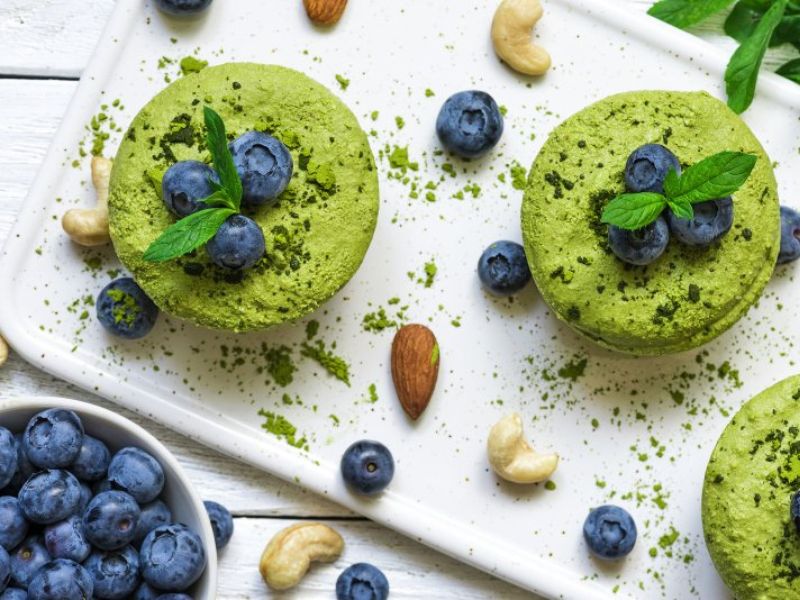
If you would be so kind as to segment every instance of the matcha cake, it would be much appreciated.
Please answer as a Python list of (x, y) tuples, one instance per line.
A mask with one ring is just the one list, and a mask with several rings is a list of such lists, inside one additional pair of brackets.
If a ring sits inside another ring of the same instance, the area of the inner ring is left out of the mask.
[[(150, 298), (164, 311), (202, 326), (237, 331), (256, 330), (300, 318), (318, 308), (350, 280), (362, 262), (375, 230), (379, 205), (378, 180), (374, 160), (367, 138), (351, 111), (327, 89), (301, 73), (283, 67), (244, 63), (231, 63), (205, 69), (177, 80), (156, 96), (137, 114), (120, 146), (111, 175), (109, 204), (111, 237), (118, 256)], [(203, 109), (207, 104), (224, 119), (230, 140), (250, 130), (262, 131), (277, 138), (288, 148), (295, 166), (290, 182), (274, 206), (244, 211), (262, 228), (267, 252), (252, 269), (232, 272), (214, 265), (203, 248), (170, 262), (155, 263), (142, 260), (145, 249), (175, 221), (161, 199), (161, 178), (166, 169), (178, 161), (195, 160), (210, 162), (203, 123)]]
[(743, 406), (724, 430), (711, 456), (706, 472), (702, 498), (702, 518), (705, 537), (709, 552), (720, 575), (738, 600), (782, 600), (800, 597), (800, 536), (792, 519), (790, 507), (792, 497), (800, 488), (800, 375), (787, 379), (762, 392)]
[[(777, 188), (770, 159), (746, 124), (723, 103), (705, 93), (642, 91), (615, 95), (592, 105), (566, 120), (552, 132), (530, 170), (522, 208), (522, 229), (526, 253), (534, 279), (545, 301), (559, 318), (580, 333), (606, 348), (637, 355), (658, 355), (691, 349), (712, 340), (739, 320), (760, 295), (772, 273), (780, 245), (780, 224)], [(747, 181), (733, 196), (733, 223), (723, 238), (702, 249), (673, 239), (659, 258), (646, 266), (635, 266), (621, 261), (609, 248), (608, 226), (600, 221), (605, 205), (625, 191), (626, 162), (634, 150), (646, 144), (660, 144), (676, 155), (684, 168), (714, 154), (727, 151), (753, 154), (758, 157)]]

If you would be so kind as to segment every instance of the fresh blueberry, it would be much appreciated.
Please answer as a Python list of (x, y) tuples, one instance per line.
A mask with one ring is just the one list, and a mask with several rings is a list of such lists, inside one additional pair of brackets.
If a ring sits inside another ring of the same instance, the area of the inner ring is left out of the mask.
[(156, 5), (160, 10), (172, 16), (184, 17), (196, 15), (206, 10), (210, 5), (213, 0), (155, 0)]
[(211, 181), (220, 182), (216, 173), (210, 166), (198, 161), (182, 161), (174, 164), (165, 172), (162, 182), (162, 194), (163, 200), (168, 209), (180, 219), (200, 210), (208, 207), (200, 201), (211, 195), (214, 191)]
[(681, 166), (676, 156), (664, 146), (657, 144), (647, 144), (636, 149), (629, 157), (626, 164), (624, 175), (626, 185), (628, 192), (648, 192), (663, 193), (664, 182), (669, 171), (674, 169), (679, 175), (681, 171)]
[(23, 434), (19, 433), (14, 435), (14, 439), (17, 452), (17, 469), (9, 484), (4, 489), (0, 490), (0, 494), (5, 495), (16, 495), (27, 480), (37, 469), (28, 458), (24, 448), (23, 438)]
[(780, 206), (781, 230), (780, 252), (777, 261), (778, 264), (783, 264), (794, 261), (800, 258), (800, 213), (786, 206)]
[(480, 91), (465, 91), (454, 94), (446, 100), (439, 113), (436, 123), (436, 132), (443, 146), (451, 152), (465, 158), (476, 158), (486, 153), (496, 145), (502, 135), (504, 127), (503, 118), (499, 108), (494, 99), (487, 93)]
[(172, 514), (168, 506), (162, 500), (156, 500), (152, 502), (141, 506), (141, 515), (136, 530), (134, 541), (135, 545), (139, 546), (149, 532), (160, 526), (169, 524), (173, 522)]
[(88, 484), (84, 482), (80, 482), (81, 492), (81, 496), (79, 506), (79, 514), (83, 512), (90, 501), (94, 494)]
[(531, 275), (523, 247), (519, 244), (509, 241), (499, 241), (490, 245), (482, 254), (478, 263), (478, 272), (479, 278), (487, 290), (493, 294), (500, 296), (510, 296), (520, 291), (531, 279)]
[(17, 498), (9, 496), (4, 496), (0, 498), (0, 547), (10, 551), (22, 542), (28, 531), (28, 523), (21, 509)]
[(142, 582), (131, 597), (131, 600), (157, 600), (161, 592), (152, 587), (148, 584), (146, 582)]
[(66, 467), (72, 464), (79, 455), (84, 435), (83, 426), (79, 418), (73, 411), (55, 408), (43, 411), (33, 417), (27, 425), (23, 435), (24, 450), (32, 464), (43, 469), (54, 469)]
[(132, 546), (127, 546), (119, 550), (107, 552), (97, 550), (93, 551), (84, 564), (93, 581), (95, 597), (104, 600), (119, 600), (130, 597), (140, 584), (138, 554)]
[(126, 492), (114, 490), (100, 493), (92, 499), (83, 514), (83, 519), (86, 536), (92, 545), (103, 550), (114, 550), (124, 547), (133, 541), (140, 516), (140, 509), (134, 498)]
[(368, 563), (356, 563), (344, 570), (339, 576), (336, 583), (336, 594), (337, 600), (385, 600), (389, 595), (389, 583), (386, 577), (380, 569)]
[(691, 220), (681, 219), (675, 216), (670, 209), (666, 213), (671, 235), (683, 243), (690, 246), (708, 246), (720, 239), (729, 231), (733, 224), (734, 210), (732, 198), (730, 196), (726, 198), (693, 204), (694, 216)]
[(230, 540), (233, 534), (234, 524), (232, 516), (229, 510), (220, 504), (215, 502), (206, 500), (204, 504), (209, 517), (214, 535), (216, 547), (220, 549), (226, 546)]
[(200, 537), (184, 525), (178, 523), (159, 527), (149, 533), (143, 542), (140, 552), (141, 573), (145, 581), (157, 589), (170, 592), (181, 592), (189, 588), (201, 575), (206, 565), (206, 553)]
[(81, 487), (79, 481), (68, 471), (57, 469), (49, 469), (35, 473), (29, 478), (20, 491), (18, 497), (19, 505), (25, 516), (29, 521), (39, 524), (49, 524), (58, 522), (78, 512), (81, 500)]
[(293, 171), (292, 157), (285, 145), (277, 139), (263, 132), (249, 131), (233, 141), (229, 146), (235, 165), (243, 186), (243, 203), (248, 206), (257, 207), (275, 201), (288, 185)]
[(251, 219), (242, 215), (231, 215), (220, 227), (206, 246), (207, 251), (212, 261), (220, 267), (232, 270), (239, 270), (251, 268), (265, 255), (265, 238), (259, 225)]
[(6, 429), (7, 428), (0, 427), (0, 490), (10, 484), (18, 468), (18, 455), (16, 442), (12, 433)]
[(163, 594), (158, 596), (156, 600), (194, 600), (190, 595), (182, 593), (169, 593)]
[(612, 225), (608, 226), (608, 235), (609, 245), (614, 254), (621, 260), (627, 263), (635, 265), (646, 265), (651, 263), (661, 256), (668, 244), (670, 236), (667, 223), (663, 216), (659, 216), (656, 221), (638, 230), (625, 230)]
[(155, 325), (159, 312), (158, 308), (132, 278), (124, 277), (111, 282), (99, 294), (96, 303), (97, 318), (105, 329), (112, 334), (127, 339), (140, 339), (149, 333)]
[(75, 562), (65, 559), (56, 559), (42, 567), (30, 582), (28, 589), (28, 600), (86, 600), (93, 598), (93, 586), (91, 578), (85, 568)]
[(27, 600), (27, 591), (23, 589), (15, 587), (7, 587), (6, 590), (0, 593), (0, 600)]
[(14, 551), (11, 556), (11, 576), (14, 586), (27, 589), (30, 582), (42, 566), (50, 562), (51, 558), (40, 535), (31, 535), (22, 542)]
[(117, 452), (113, 457), (108, 468), (108, 478), (114, 488), (128, 492), (138, 503), (146, 503), (155, 500), (159, 495), (164, 487), (165, 477), (163, 469), (156, 459), (149, 453), (137, 447), (126, 447)]
[(51, 557), (68, 559), (81, 564), (92, 550), (86, 537), (82, 518), (74, 514), (65, 520), (48, 526), (44, 531), (44, 543)]
[(110, 461), (110, 453), (106, 445), (101, 441), (89, 435), (84, 435), (83, 441), (78, 456), (69, 469), (82, 481), (92, 482), (97, 481), (105, 477), (107, 472)]
[(354, 443), (346, 450), (341, 459), (341, 470), (345, 483), (354, 491), (363, 495), (373, 495), (381, 492), (388, 486), (394, 476), (394, 461), (391, 453), (387, 447), (377, 441), (363, 440)]
[(637, 530), (633, 519), (627, 511), (617, 506), (605, 505), (592, 510), (584, 522), (583, 534), (591, 552), (601, 559), (617, 559), (625, 556), (630, 553), (635, 544), (637, 536)]
[(98, 495), (104, 492), (114, 489), (110, 481), (106, 477), (92, 484), (91, 488), (94, 495)]
[(796, 530), (800, 533), (800, 490), (791, 495), (790, 506), (790, 516), (795, 526)]
[(11, 570), (10, 557), (6, 549), (0, 546), (0, 592), (4, 591), (10, 582), (11, 576), (10, 574)]

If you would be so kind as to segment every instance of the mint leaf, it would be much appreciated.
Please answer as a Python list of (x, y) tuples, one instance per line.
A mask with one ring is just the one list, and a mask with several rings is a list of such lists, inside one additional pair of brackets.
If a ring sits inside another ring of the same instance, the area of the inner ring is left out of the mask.
[(724, 24), (724, 30), (727, 35), (739, 42), (743, 42), (753, 33), (763, 16), (764, 12), (750, 7), (745, 2), (739, 1), (728, 16)]
[(662, 194), (648, 192), (624, 194), (617, 197), (607, 204), (601, 216), (601, 222), (616, 226), (622, 229), (631, 230), (639, 229), (655, 221), (661, 213), (667, 204), (667, 200)]
[(736, 152), (721, 152), (705, 159), (686, 169), (679, 177), (671, 171), (664, 183), (665, 193), (671, 203), (694, 203), (723, 198), (733, 193), (741, 187), (748, 178), (756, 163), (757, 159), (755, 155)]
[(667, 196), (667, 203), (673, 214), (680, 219), (691, 220), (694, 216), (694, 211), (690, 201), (683, 199), (672, 199)]
[(228, 208), (232, 208), (230, 205), (230, 200), (227, 193), (221, 189), (217, 189), (209, 196), (200, 201), (209, 207)]
[(759, 70), (768, 46), (775, 31), (782, 19), (787, 5), (787, 0), (776, 0), (766, 13), (753, 31), (738, 48), (729, 61), (725, 74), (726, 90), (728, 97), (728, 105), (735, 113), (743, 113), (751, 104), (754, 97)]
[(679, 28), (687, 28), (728, 7), (735, 0), (661, 0), (649, 9), (648, 14)]
[(229, 208), (209, 208), (194, 213), (176, 222), (166, 229), (159, 238), (150, 245), (143, 255), (144, 260), (150, 262), (165, 262), (182, 256), (201, 246), (213, 237), (224, 221), (238, 212)]
[(800, 84), (800, 59), (793, 59), (780, 67), (776, 72), (780, 75), (790, 80)]
[[(230, 201), (229, 208), (239, 211), (243, 192), (241, 181), (228, 146), (227, 136), (224, 123), (220, 116), (210, 107), (204, 106), (204, 116), (207, 132), (207, 145), (212, 157), (213, 163), (220, 180), (220, 187), (227, 194)], [(218, 186), (214, 186), (215, 191)]]

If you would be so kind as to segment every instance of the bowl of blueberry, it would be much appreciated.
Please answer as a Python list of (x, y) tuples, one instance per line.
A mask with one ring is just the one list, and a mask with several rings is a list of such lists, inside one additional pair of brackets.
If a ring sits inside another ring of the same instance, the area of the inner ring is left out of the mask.
[(216, 557), (215, 534), (207, 509), (195, 493), (177, 461), (159, 441), (136, 424), (105, 409), (77, 401), (53, 398), (0, 400), (0, 597), (4, 600), (80, 600), (97, 599), (168, 600), (209, 600), (216, 597)]

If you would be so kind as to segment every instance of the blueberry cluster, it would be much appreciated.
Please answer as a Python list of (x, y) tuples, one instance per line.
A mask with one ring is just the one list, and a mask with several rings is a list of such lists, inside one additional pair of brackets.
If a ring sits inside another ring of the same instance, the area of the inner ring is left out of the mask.
[[(293, 160), (286, 146), (274, 137), (260, 131), (247, 131), (228, 145), (243, 188), (242, 205), (252, 209), (274, 204), (288, 185), (293, 173)], [(236, 271), (253, 267), (265, 253), (265, 240), (262, 230), (255, 221), (241, 214), (236, 214), (228, 218), (219, 228), (214, 236), (206, 245), (207, 254), (215, 264), (226, 269)], [(202, 201), (212, 195), (219, 184), (219, 176), (209, 165), (196, 161), (179, 161), (168, 168), (162, 180), (162, 198), (167, 207), (179, 220), (207, 207)]]
[[(104, 442), (86, 433), (80, 418), (72, 411), (55, 408), (36, 414), (21, 433), (14, 434), (0, 426), (0, 599), (27, 598), (31, 600), (138, 599), (191, 599), (185, 592), (201, 577), (206, 565), (206, 553), (200, 537), (185, 525), (174, 522), (169, 506), (160, 498), (166, 479), (161, 465), (151, 454), (137, 447), (125, 447), (113, 454)], [(217, 507), (209, 514), (223, 544), (233, 530), (229, 512)]]

